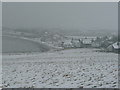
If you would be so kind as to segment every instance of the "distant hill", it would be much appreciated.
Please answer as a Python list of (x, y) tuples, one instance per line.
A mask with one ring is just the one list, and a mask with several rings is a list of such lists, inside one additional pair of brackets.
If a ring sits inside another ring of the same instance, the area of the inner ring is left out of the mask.
[(50, 29), (46, 28), (47, 29), (43, 28), (38, 28), (40, 29), (36, 28), (37, 29), (33, 28), (29, 29), (22, 28), (14, 29), (3, 27), (2, 32), (3, 30), (3, 34), (9, 34), (7, 33), (11, 34), (10, 33), (15, 35), (19, 35), (17, 34), (27, 37), (33, 37), (31, 38), (35, 37), (39, 37), (43, 36), (44, 33), (47, 32), (50, 34), (54, 34), (52, 35), (57, 34), (63, 36), (69, 35), (76, 36), (108, 36), (109, 34), (109, 36), (113, 35), (117, 35), (119, 33), (117, 32), (119, 31), (115, 30), (110, 29), (112, 30), (109, 30), (105, 29), (107, 30), (99, 29), (98, 30), (94, 29), (85, 30), (83, 29), (79, 30), (75, 29), (76, 30), (72, 29), (68, 29), (70, 30), (65, 29), (55, 28), (48, 28)]

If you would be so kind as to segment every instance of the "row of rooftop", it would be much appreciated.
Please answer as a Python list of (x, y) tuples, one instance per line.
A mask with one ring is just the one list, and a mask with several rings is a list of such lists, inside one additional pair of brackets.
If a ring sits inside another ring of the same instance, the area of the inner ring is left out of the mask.
[(67, 38), (66, 40), (62, 41), (61, 46), (64, 48), (103, 48), (107, 51), (118, 51), (120, 48), (120, 43), (118, 42), (116, 41), (118, 40), (114, 41), (110, 38), (112, 37), (101, 39), (97, 37), (95, 38), (96, 37), (92, 38), (88, 38), (86, 37), (84, 38), (76, 38), (78, 39), (74, 38)]

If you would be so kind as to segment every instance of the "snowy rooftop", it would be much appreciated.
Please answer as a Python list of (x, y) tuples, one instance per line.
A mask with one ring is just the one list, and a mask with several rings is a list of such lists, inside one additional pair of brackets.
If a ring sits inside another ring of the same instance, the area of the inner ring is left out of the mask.
[(83, 43), (86, 44), (91, 44), (92, 43), (91, 39), (83, 39)]
[(113, 44), (113, 47), (116, 49), (120, 49), (120, 42), (117, 42)]
[(71, 40), (64, 40), (64, 44), (71, 44)]

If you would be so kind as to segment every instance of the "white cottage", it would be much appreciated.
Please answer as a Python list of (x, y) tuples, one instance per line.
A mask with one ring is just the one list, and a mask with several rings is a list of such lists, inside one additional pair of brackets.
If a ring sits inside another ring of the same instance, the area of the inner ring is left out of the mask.
[(70, 39), (69, 40), (65, 40), (63, 43), (63, 47), (66, 48), (72, 48), (73, 46)]
[(73, 47), (77, 48), (81, 48), (82, 47), (82, 43), (80, 39), (72, 39), (71, 44), (72, 42)]
[(87, 48), (91, 47), (92, 43), (92, 40), (87, 38), (86, 38), (82, 40), (83, 46), (83, 47)]
[(120, 49), (120, 42), (117, 42), (113, 44), (108, 46), (107, 48), (107, 52), (108, 51), (118, 52)]

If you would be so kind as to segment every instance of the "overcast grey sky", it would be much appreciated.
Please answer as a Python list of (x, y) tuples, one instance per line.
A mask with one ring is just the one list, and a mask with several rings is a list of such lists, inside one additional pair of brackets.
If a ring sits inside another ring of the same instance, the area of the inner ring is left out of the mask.
[(15, 3), (9, 2), (11, 3), (4, 3), (2, 4), (3, 8), (2, 10), (3, 18), (2, 16), (3, 22), (3, 26), (13, 28), (22, 28), (20, 27), (29, 28), (55, 28), (74, 29), (94, 29), (99, 30), (97, 29), (117, 30), (118, 26), (118, 9), (117, 2), (95, 3), (90, 2), (90, 3), (77, 2), (73, 3), (68, 3), (62, 2), (64, 3), (46, 2), (48, 3), (41, 2), (29, 3), (31, 2), (24, 3), (26, 2), (20, 3)]

